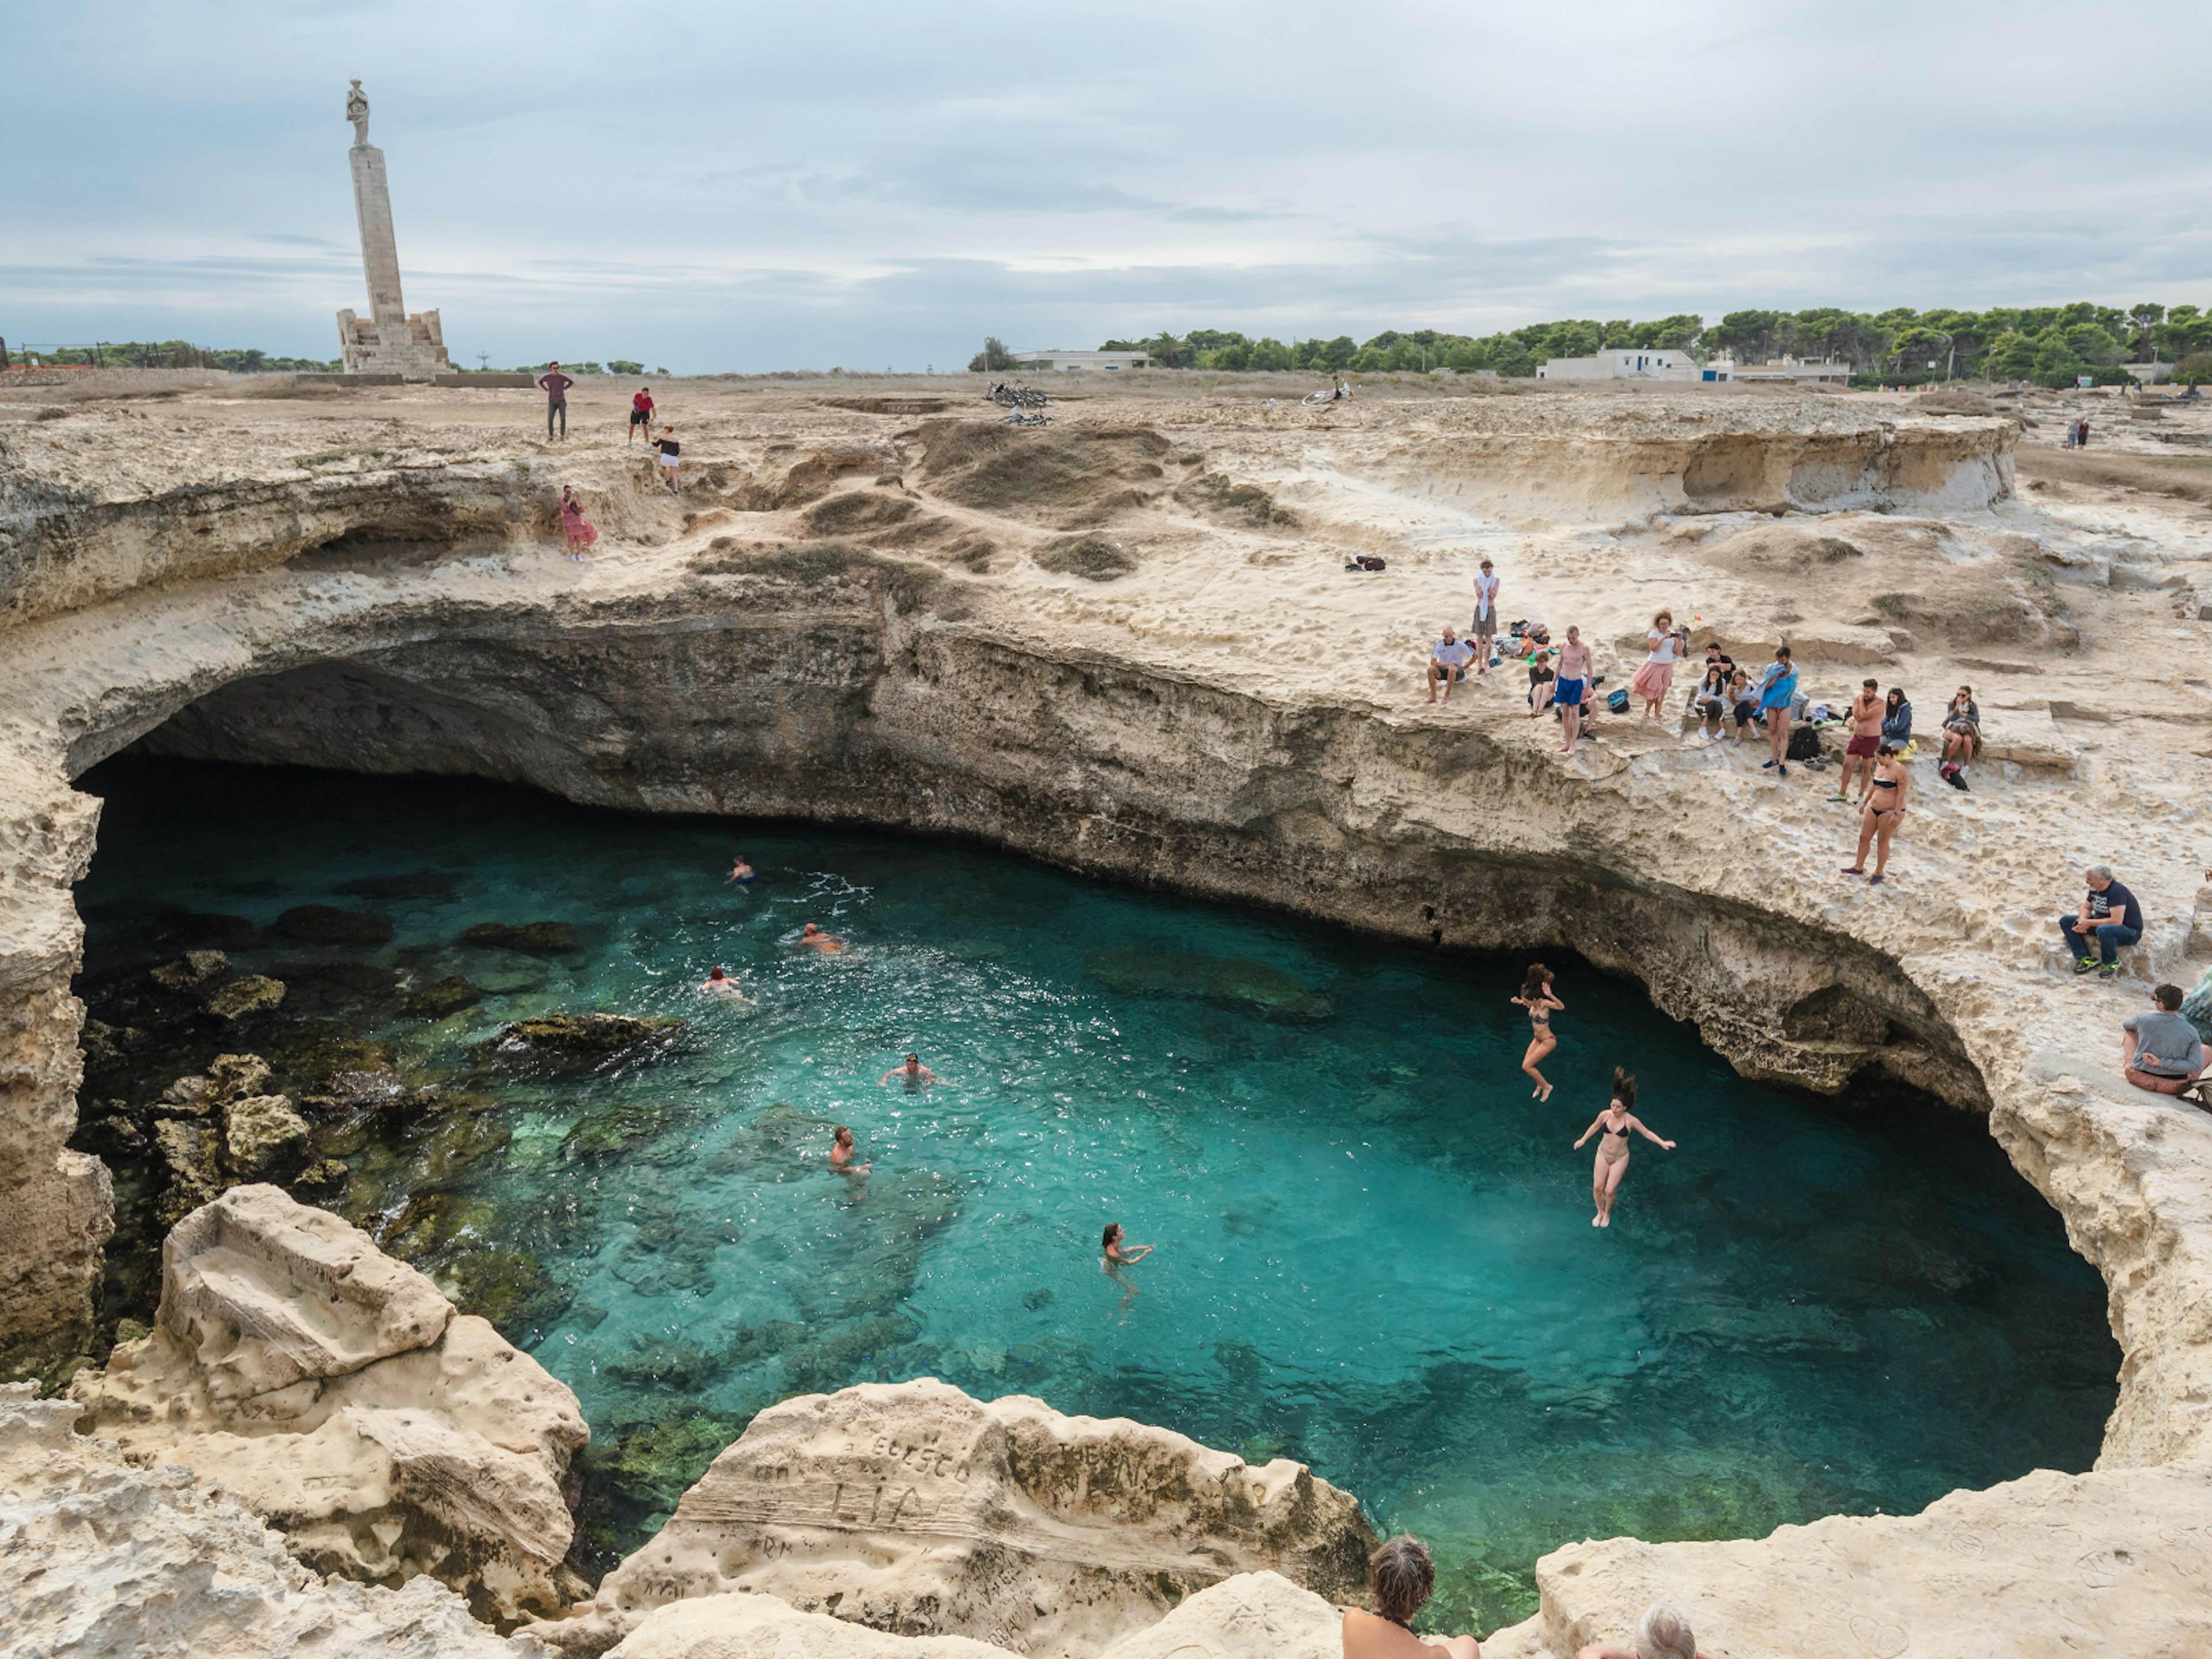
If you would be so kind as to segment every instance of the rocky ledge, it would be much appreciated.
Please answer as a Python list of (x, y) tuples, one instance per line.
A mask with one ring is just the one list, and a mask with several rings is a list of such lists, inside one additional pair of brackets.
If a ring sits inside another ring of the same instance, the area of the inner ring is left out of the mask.
[(574, 1394), (480, 1319), (459, 1315), (424, 1275), (381, 1254), (359, 1231), (269, 1186), (241, 1186), (184, 1218), (164, 1243), (161, 1307), (150, 1334), (118, 1346), (104, 1370), (79, 1370), (71, 1390), (87, 1431), (112, 1437), (125, 1457), (142, 1468), (179, 1462), (283, 1531), (300, 1559), (333, 1576), (395, 1586), (425, 1574), (461, 1592), (478, 1615), (500, 1624), (562, 1608), (588, 1589), (563, 1565), (574, 1526), (563, 1493), (570, 1456), (589, 1437)]

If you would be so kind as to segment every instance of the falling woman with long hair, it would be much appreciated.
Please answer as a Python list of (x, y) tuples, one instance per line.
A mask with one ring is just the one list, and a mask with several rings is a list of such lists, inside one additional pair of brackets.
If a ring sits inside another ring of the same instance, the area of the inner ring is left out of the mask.
[(1538, 1069), (1539, 1062), (1557, 1046), (1558, 1039), (1550, 1024), (1550, 1014), (1565, 1007), (1553, 991), (1551, 969), (1540, 963), (1530, 964), (1521, 993), (1508, 1000), (1527, 1010), (1531, 1022), (1531, 1039), (1520, 1068), (1538, 1085), (1532, 1091), (1532, 1098), (1547, 1101), (1554, 1089)]

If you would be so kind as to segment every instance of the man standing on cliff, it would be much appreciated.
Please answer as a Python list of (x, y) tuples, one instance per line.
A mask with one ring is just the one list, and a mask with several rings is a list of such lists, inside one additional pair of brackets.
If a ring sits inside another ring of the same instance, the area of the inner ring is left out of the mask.
[(1500, 584), (1500, 580), (1494, 573), (1492, 561), (1486, 558), (1481, 561), (1479, 574), (1474, 581), (1477, 602), (1468, 638), (1475, 651), (1476, 676), (1486, 676), (1494, 646)]
[(559, 362), (549, 362), (549, 372), (538, 379), (537, 384), (546, 392), (549, 399), (547, 420), (549, 441), (553, 438), (556, 416), (557, 412), (562, 439), (566, 437), (566, 392), (575, 382), (562, 373)]
[(1580, 730), (1581, 711), (1593, 662), (1592, 649), (1580, 639), (1578, 627), (1571, 625), (1566, 629), (1565, 642), (1560, 649), (1557, 678), (1554, 684), (1553, 699), (1561, 714), (1564, 738), (1561, 755), (1572, 757)]

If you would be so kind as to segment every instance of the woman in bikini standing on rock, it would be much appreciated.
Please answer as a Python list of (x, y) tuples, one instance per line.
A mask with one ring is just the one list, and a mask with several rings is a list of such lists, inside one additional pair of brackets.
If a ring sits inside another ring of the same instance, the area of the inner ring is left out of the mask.
[(1553, 992), (1550, 969), (1538, 963), (1529, 967), (1521, 993), (1509, 1000), (1527, 1009), (1531, 1021), (1531, 1040), (1520, 1068), (1537, 1084), (1531, 1098), (1548, 1100), (1553, 1087), (1537, 1069), (1540, 1061), (1556, 1048), (1558, 1040), (1550, 1025), (1550, 1013), (1564, 1009), (1564, 1003)]
[(1612, 1098), (1607, 1107), (1573, 1145), (1579, 1150), (1595, 1133), (1601, 1136), (1593, 1172), (1593, 1194), (1597, 1211), (1591, 1225), (1602, 1228), (1609, 1226), (1611, 1211), (1629, 1158), (1628, 1139), (1632, 1133), (1638, 1133), (1666, 1150), (1674, 1150), (1677, 1143), (1659, 1138), (1631, 1113), (1636, 1093), (1635, 1079), (1617, 1067)]

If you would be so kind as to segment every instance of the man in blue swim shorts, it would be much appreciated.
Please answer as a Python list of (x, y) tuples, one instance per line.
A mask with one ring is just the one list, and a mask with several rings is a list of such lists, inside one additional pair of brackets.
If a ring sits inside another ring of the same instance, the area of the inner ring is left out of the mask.
[(1580, 714), (1594, 658), (1590, 647), (1580, 639), (1578, 628), (1571, 625), (1566, 629), (1565, 642), (1561, 649), (1553, 700), (1561, 713), (1564, 741), (1560, 754), (1572, 756), (1580, 728)]

